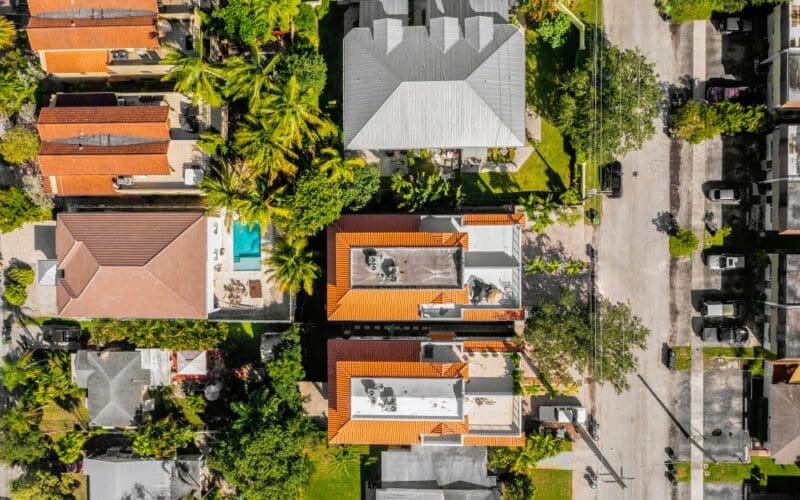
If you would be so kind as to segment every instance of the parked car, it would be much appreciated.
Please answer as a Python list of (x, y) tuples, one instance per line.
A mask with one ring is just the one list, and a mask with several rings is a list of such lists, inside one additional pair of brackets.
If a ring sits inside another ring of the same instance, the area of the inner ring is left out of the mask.
[(618, 162), (613, 162), (602, 167), (600, 172), (601, 180), (601, 191), (607, 194), (611, 198), (618, 198), (622, 196), (622, 165)]
[(712, 23), (719, 32), (723, 35), (728, 35), (737, 32), (748, 32), (752, 31), (752, 21), (747, 19), (743, 19), (737, 16), (732, 16), (724, 19), (712, 21)]
[(42, 338), (44, 343), (54, 348), (71, 349), (76, 349), (80, 347), (81, 327), (76, 325), (42, 325)]
[(703, 316), (707, 318), (734, 318), (739, 316), (741, 311), (741, 304), (736, 301), (706, 301), (702, 304), (701, 311)]
[(710, 86), (706, 92), (706, 97), (708, 101), (713, 103), (727, 101), (737, 102), (750, 96), (750, 88), (745, 86)]
[(587, 420), (587, 412), (585, 408), (578, 406), (543, 406), (539, 408), (539, 421), (547, 423), (560, 423), (585, 424)]
[(738, 254), (712, 254), (707, 256), (706, 260), (706, 264), (709, 269), (725, 271), (743, 269), (745, 266), (745, 256)]
[(709, 190), (708, 194), (708, 198), (713, 201), (727, 203), (739, 203), (741, 200), (741, 190), (734, 188), (717, 188)]
[(703, 340), (707, 342), (721, 342), (735, 344), (739, 344), (745, 342), (749, 336), (749, 330), (743, 326), (739, 325), (737, 326), (715, 327), (705, 327), (703, 330)]

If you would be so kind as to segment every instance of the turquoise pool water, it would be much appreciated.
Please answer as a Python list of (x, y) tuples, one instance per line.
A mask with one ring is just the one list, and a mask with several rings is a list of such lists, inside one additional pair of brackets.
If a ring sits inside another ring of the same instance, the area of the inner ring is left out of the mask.
[(241, 271), (261, 270), (261, 234), (259, 224), (255, 224), (251, 230), (247, 226), (235, 221), (233, 225), (233, 248), (234, 270)]

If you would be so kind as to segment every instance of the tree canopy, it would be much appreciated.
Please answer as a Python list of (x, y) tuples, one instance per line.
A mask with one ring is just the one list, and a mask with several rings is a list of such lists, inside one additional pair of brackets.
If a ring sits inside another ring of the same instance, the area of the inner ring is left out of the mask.
[(14, 165), (20, 165), (35, 159), (37, 157), (40, 143), (39, 136), (36, 131), (23, 127), (16, 126), (5, 132), (0, 141), (0, 154), (7, 163)]
[(93, 344), (107, 344), (113, 342), (126, 342), (136, 347), (147, 348), (161, 348), (175, 350), (201, 350), (214, 348), (224, 341), (228, 337), (229, 328), (227, 323), (219, 322), (180, 320), (163, 321), (159, 320), (123, 320), (103, 319), (95, 322), (88, 328), (90, 336), (89, 342)]
[(639, 364), (634, 350), (646, 348), (646, 340), (650, 332), (632, 312), (630, 305), (626, 303), (613, 303), (604, 298), (597, 302), (597, 320), (603, 328), (596, 332), (592, 327), (593, 323), (587, 303), (571, 290), (564, 290), (558, 302), (542, 304), (533, 311), (526, 323), (525, 338), (528, 350), (538, 369), (549, 382), (572, 383), (572, 370), (580, 371), (587, 369), (598, 383), (609, 383), (619, 392), (628, 388), (627, 375), (635, 370)]
[(212, 17), (221, 23), (223, 34), (229, 39), (243, 46), (251, 46), (273, 40), (275, 30), (286, 31), (290, 30), (292, 21), (300, 12), (300, 0), (229, 0), (226, 5), (213, 11)]
[(711, 138), (721, 135), (730, 135), (744, 132), (755, 133), (762, 132), (770, 121), (765, 106), (761, 105), (748, 107), (741, 104), (727, 101), (712, 104), (694, 100), (690, 100), (676, 111), (673, 117), (673, 124), (676, 135), (685, 139), (691, 144), (697, 144)]
[(599, 55), (596, 64), (591, 57), (583, 56), (576, 67), (560, 81), (560, 95), (556, 113), (557, 127), (567, 136), (580, 157), (602, 163), (641, 147), (655, 132), (654, 120), (659, 115), (658, 106), (661, 96), (661, 90), (654, 65), (648, 62), (639, 50), (621, 50), (612, 44), (605, 44), (597, 48)]
[(51, 216), (50, 212), (41, 209), (22, 191), (15, 187), (0, 187), (0, 232), (6, 233), (14, 231), (29, 222), (33, 222), (42, 220)]

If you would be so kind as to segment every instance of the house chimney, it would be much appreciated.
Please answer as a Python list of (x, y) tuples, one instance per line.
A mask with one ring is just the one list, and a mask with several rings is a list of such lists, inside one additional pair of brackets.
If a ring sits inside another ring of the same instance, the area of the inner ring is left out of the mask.
[(441, 50), (446, 53), (461, 37), (461, 33), (458, 19), (453, 17), (439, 17), (430, 20), (429, 32), (431, 41)]
[(384, 48), (386, 54), (390, 53), (394, 48), (402, 42), (403, 32), (402, 21), (398, 19), (385, 18), (373, 21), (373, 37), (376, 44), (380, 47)]
[(479, 52), (483, 50), (492, 40), (494, 35), (494, 28), (493, 19), (488, 16), (473, 16), (465, 19), (465, 38), (469, 44)]

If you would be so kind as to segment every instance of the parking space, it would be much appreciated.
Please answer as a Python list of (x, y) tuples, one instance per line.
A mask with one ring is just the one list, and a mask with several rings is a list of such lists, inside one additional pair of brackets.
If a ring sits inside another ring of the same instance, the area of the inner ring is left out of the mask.
[(746, 425), (746, 406), (744, 398), (744, 389), (749, 375), (736, 367), (705, 371), (704, 377), (704, 413), (703, 422), (704, 446), (708, 461), (738, 462), (746, 459), (746, 448), (750, 443), (750, 437)]

